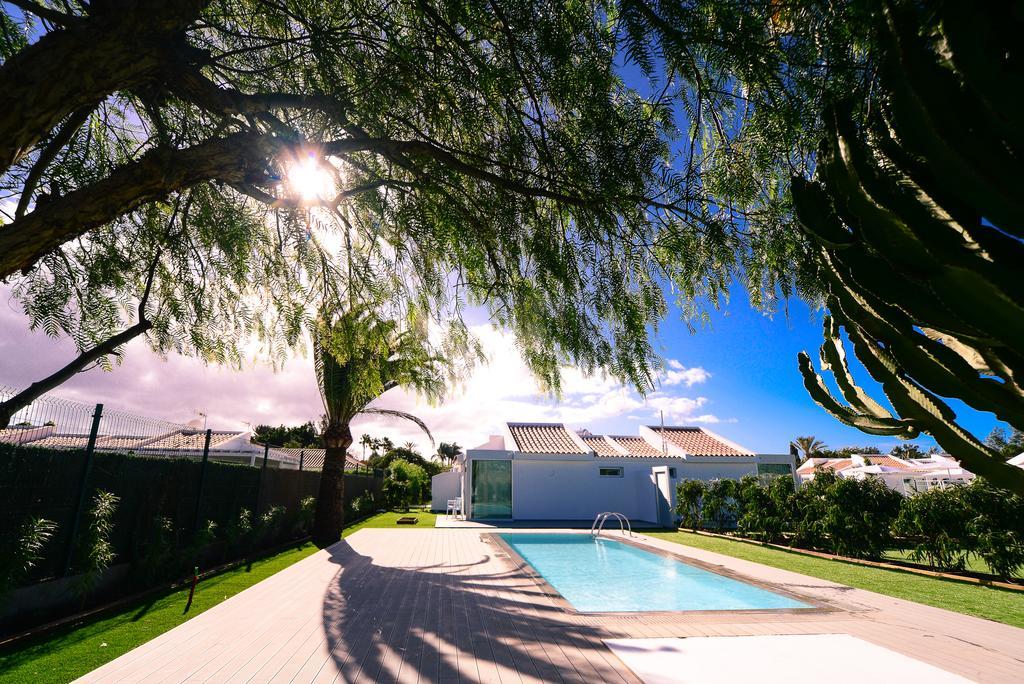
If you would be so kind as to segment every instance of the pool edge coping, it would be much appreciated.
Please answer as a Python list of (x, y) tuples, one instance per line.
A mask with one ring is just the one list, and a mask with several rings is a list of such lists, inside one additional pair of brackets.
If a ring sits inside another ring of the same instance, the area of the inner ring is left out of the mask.
[[(510, 563), (538, 586), (543, 594), (554, 602), (556, 606), (568, 614), (596, 618), (605, 617), (703, 615), (816, 615), (840, 612), (858, 612), (822, 599), (797, 592), (771, 582), (755, 578), (727, 567), (710, 563), (645, 543), (635, 538), (606, 536), (610, 541), (621, 542), (660, 556), (673, 559), (704, 571), (743, 583), (808, 604), (809, 608), (777, 608), (717, 610), (606, 611), (582, 611), (577, 609), (501, 536), (507, 532), (490, 531), (479, 533), (485, 543), (493, 543), (504, 552)], [(542, 534), (561, 533), (561, 531), (534, 531), (508, 530), (513, 534)], [(583, 535), (588, 533), (573, 530), (566, 533)]]

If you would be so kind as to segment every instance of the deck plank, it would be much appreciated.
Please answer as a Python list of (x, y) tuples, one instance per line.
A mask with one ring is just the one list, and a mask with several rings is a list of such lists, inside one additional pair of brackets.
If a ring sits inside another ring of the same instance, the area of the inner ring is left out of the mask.
[(328, 550), (318, 552), (81, 678), (83, 682), (489, 682), (638, 682), (635, 676), (602, 642), (610, 638), (846, 633), (981, 682), (1024, 682), (1024, 630), (879, 595), (658, 540), (647, 542), (831, 604), (831, 612), (615, 614), (591, 615), (567, 611), (543, 592), (476, 529), (398, 530), (365, 529)]

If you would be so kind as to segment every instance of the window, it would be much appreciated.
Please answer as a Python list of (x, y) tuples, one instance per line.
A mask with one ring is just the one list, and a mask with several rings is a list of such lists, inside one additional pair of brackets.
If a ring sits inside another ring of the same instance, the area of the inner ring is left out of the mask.
[(675, 467), (669, 467), (669, 477), (674, 480), (677, 476), (677, 471)]
[(758, 475), (792, 475), (791, 465), (786, 464), (758, 463), (757, 467)]
[(600, 477), (616, 477), (620, 478), (623, 477), (623, 467), (599, 467), (599, 473)]

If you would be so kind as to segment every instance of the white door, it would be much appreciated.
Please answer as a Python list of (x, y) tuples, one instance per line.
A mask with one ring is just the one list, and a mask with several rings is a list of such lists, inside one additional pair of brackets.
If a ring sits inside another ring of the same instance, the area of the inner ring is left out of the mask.
[(671, 480), (668, 466), (657, 466), (652, 468), (652, 476), (654, 485), (656, 501), (657, 521), (660, 527), (669, 528), (673, 527), (673, 516), (671, 504), (672, 499), (671, 492)]

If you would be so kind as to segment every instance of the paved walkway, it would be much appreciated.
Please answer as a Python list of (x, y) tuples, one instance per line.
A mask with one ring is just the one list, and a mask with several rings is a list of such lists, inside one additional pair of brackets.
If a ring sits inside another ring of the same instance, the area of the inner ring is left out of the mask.
[(813, 613), (670, 613), (639, 615), (581, 615), (564, 612), (485, 535), (472, 529), (389, 530), (367, 529), (292, 566), (80, 679), (84, 682), (559, 682), (634, 682), (639, 681), (602, 642), (611, 638), (847, 633), (980, 682), (1024, 682), (1024, 630), (903, 601), (655, 539), (651, 543), (830, 604), (836, 610)]

